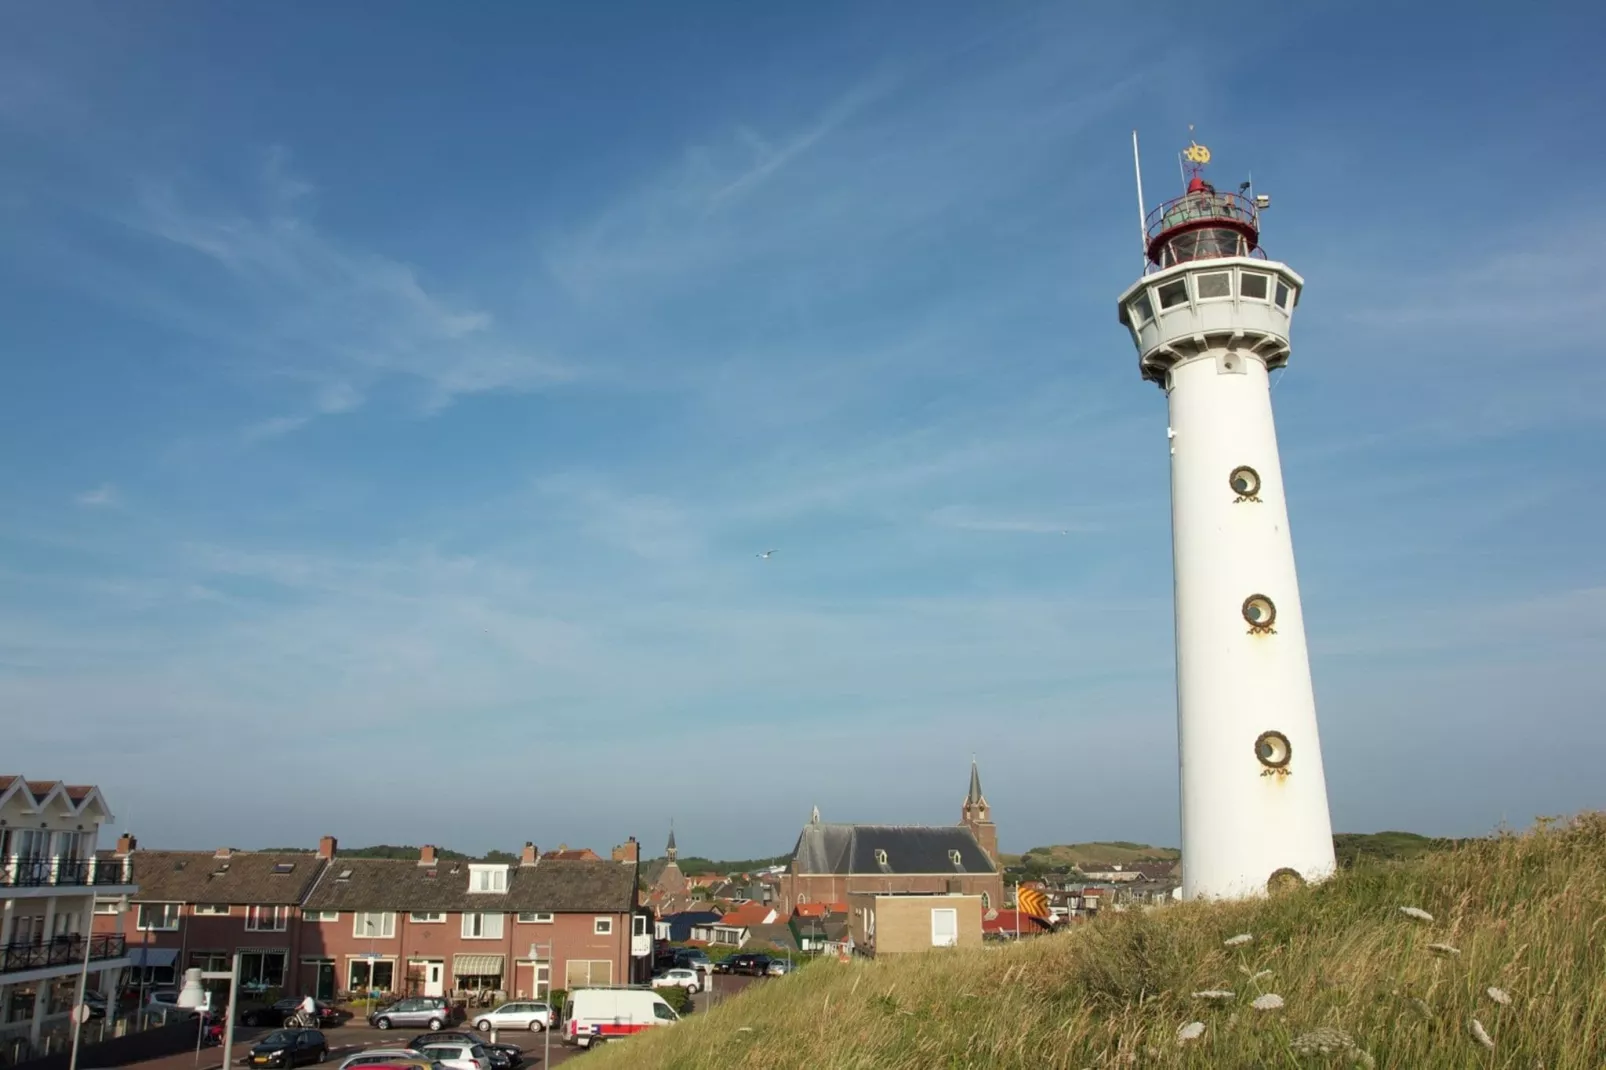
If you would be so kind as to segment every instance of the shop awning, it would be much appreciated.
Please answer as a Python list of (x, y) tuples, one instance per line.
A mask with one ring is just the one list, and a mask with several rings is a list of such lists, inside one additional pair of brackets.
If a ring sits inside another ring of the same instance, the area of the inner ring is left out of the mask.
[(453, 959), (453, 973), (455, 977), (474, 976), (501, 976), (503, 972), (503, 955), (456, 954)]
[(129, 949), (129, 957), (131, 961), (131, 965), (137, 968), (152, 967), (169, 967), (174, 965), (178, 955), (178, 949), (168, 948), (147, 948), (138, 947)]

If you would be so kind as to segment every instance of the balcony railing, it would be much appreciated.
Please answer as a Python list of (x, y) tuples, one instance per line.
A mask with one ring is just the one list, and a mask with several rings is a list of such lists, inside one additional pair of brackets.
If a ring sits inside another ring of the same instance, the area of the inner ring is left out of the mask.
[[(84, 937), (79, 933), (47, 940), (15, 942), (0, 946), (0, 974), (82, 963), (85, 955)], [(88, 950), (90, 963), (121, 958), (126, 954), (126, 937), (117, 933), (90, 936)]]
[(20, 888), (110, 886), (131, 883), (131, 866), (129, 859), (13, 859), (0, 862), (0, 887)]

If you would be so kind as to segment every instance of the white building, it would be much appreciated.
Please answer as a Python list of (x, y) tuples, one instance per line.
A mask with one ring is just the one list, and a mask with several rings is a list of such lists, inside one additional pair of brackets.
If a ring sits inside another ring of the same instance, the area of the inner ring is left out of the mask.
[(1193, 171), (1186, 190), (1145, 217), (1143, 276), (1120, 296), (1119, 315), (1138, 351), (1141, 376), (1165, 391), (1171, 476), (1184, 898), (1241, 898), (1328, 876), (1336, 865), (1302, 611), (1270, 393), (1270, 372), (1288, 363), (1290, 324), (1305, 281), (1286, 265), (1266, 258), (1259, 245), (1261, 211), (1270, 203), (1244, 183), (1237, 192), (1217, 192), (1201, 173), (1210, 153), (1195, 143), (1184, 152)]
[(96, 858), (98, 829), (113, 818), (97, 788), (0, 774), (0, 1066), (28, 1055), (49, 1035), (69, 1033), (78, 980), (88, 964), (89, 987), (115, 997), (115, 982), (129, 962), (123, 934), (91, 935), (95, 897), (125, 900), (136, 891), (126, 859)]

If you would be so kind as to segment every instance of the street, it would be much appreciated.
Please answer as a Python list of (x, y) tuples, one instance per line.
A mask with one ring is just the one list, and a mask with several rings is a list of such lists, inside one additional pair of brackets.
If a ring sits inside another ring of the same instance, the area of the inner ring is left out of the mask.
[[(366, 1049), (394, 1047), (427, 1030), (399, 1028), (381, 1032), (357, 1018), (353, 1023), (323, 1031), (330, 1045), (330, 1057), (327, 1066), (336, 1067), (346, 1058)], [(128, 1065), (143, 1070), (222, 1070), (222, 1049), (216, 1046), (159, 1058)], [(753, 977), (714, 974), (711, 990), (696, 997), (694, 1014), (704, 1013), (759, 979)], [(543, 1033), (517, 1032), (498, 1032), (497, 1043), (517, 1044), (525, 1054), (519, 1069), (541, 1067), (547, 1039)], [(236, 1026), (233, 1055), (236, 1067), (241, 1065), (252, 1044), (273, 1030)], [(558, 1066), (584, 1052), (565, 1046), (554, 1033), (550, 1041), (551, 1066)], [(467, 1023), (453, 1027), (473, 1031)]]

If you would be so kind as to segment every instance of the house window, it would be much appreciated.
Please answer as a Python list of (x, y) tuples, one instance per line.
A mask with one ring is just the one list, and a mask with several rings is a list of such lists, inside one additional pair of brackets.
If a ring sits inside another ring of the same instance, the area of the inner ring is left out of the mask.
[(584, 986), (607, 985), (612, 983), (612, 962), (608, 960), (589, 960), (569, 959), (565, 964), (565, 988), (569, 990)]
[(196, 904), (193, 909), (193, 913), (198, 916), (228, 916), (231, 908), (225, 904)]
[(413, 923), (439, 923), (444, 922), (445, 915), (441, 912), (411, 912), (409, 915), (409, 921)]
[(598, 917), (594, 919), (594, 935), (611, 935), (613, 928), (613, 919), (606, 917)]
[(632, 932), (633, 936), (643, 936), (647, 934), (647, 924), (648, 918), (644, 915), (633, 915), (633, 928)]
[(462, 924), (462, 937), (473, 939), (500, 939), (503, 935), (503, 926), (504, 915), (500, 913), (464, 913)]
[(394, 960), (378, 960), (354, 959), (349, 962), (348, 977), (348, 988), (354, 992), (373, 990), (383, 992), (391, 991), (394, 981)]
[(223, 972), (231, 969), (230, 955), (226, 952), (218, 951), (197, 951), (190, 954), (190, 966), (208, 972)]
[(151, 903), (138, 905), (137, 928), (143, 931), (176, 931), (179, 927), (179, 917), (180, 905), (176, 903)]
[(303, 910), (303, 916), (304, 920), (310, 922), (335, 922), (339, 920), (340, 911), (318, 910)]
[(285, 980), (287, 952), (280, 951), (243, 951), (240, 956), (240, 986), (242, 990), (260, 990), (270, 988), (283, 988)]
[(387, 939), (394, 937), (396, 916), (395, 912), (355, 912), (353, 932), (355, 937), (382, 938)]
[(522, 924), (552, 924), (555, 916), (549, 912), (522, 912), (517, 915), (517, 921)]
[(469, 891), (475, 893), (506, 893), (508, 884), (508, 867), (504, 865), (471, 865)]
[(94, 913), (98, 915), (116, 915), (121, 913), (121, 904), (115, 900), (107, 900), (105, 901), (97, 901), (94, 905)]
[(245, 927), (246, 931), (284, 931), (287, 927), (289, 907), (283, 906), (250, 906), (247, 911)]

